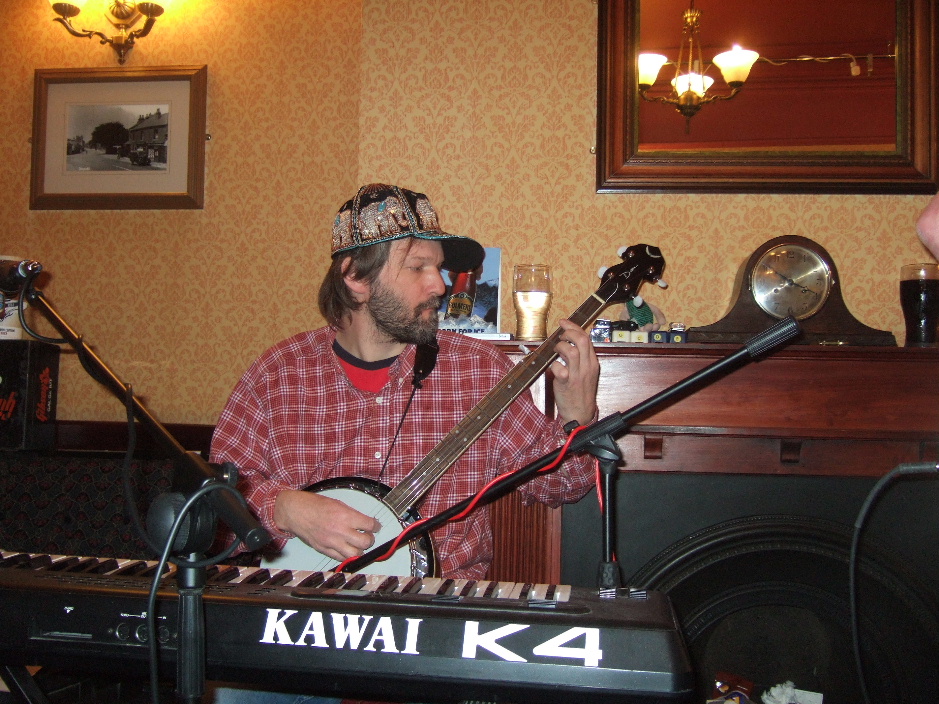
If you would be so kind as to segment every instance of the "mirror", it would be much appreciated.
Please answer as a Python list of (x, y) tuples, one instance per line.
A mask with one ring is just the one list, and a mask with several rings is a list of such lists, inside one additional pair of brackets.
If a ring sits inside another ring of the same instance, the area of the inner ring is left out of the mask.
[[(939, 176), (937, 133), (937, 11), (933, 0), (895, 0), (895, 15), (889, 11), (893, 3), (872, 2), (870, 11), (888, 9), (885, 16), (873, 21), (857, 1), (838, 11), (838, 3), (814, 3), (814, 10), (865, 18), (857, 25), (878, 28), (849, 44), (837, 37), (840, 48), (823, 51), (824, 40), (806, 28), (795, 28), (798, 44), (768, 29), (778, 17), (769, 14), (768, 5), (748, 3), (735, 12), (719, 0), (697, 0), (705, 62), (735, 40), (777, 63), (758, 61), (737, 97), (708, 104), (688, 120), (670, 106), (640, 99), (636, 63), (637, 47), (676, 58), (681, 34), (681, 10), (689, 1), (600, 0), (598, 56), (598, 192), (921, 193), (935, 193)], [(813, 91), (834, 92), (851, 81), (848, 60), (820, 62), (790, 61), (791, 66), (777, 67), (781, 58), (791, 59), (808, 54), (821, 58), (858, 51), (855, 84), (864, 86), (854, 106), (842, 98), (843, 117), (838, 115), (838, 104), (827, 114), (818, 100), (804, 98)], [(664, 95), (674, 68), (665, 65), (649, 95)], [(713, 92), (730, 93), (717, 71)], [(779, 95), (799, 91), (800, 100), (780, 100)], [(658, 18), (650, 14), (662, 11), (675, 15)], [(817, 17), (810, 24), (815, 29), (822, 23)], [(845, 26), (846, 37), (852, 22), (840, 21)], [(794, 134), (801, 121), (805, 133)]]

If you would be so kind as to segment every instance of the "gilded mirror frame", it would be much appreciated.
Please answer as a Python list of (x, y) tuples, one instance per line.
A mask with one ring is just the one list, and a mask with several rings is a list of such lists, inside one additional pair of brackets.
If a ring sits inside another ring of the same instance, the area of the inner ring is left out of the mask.
[(639, 45), (639, 0), (599, 0), (598, 58), (597, 192), (800, 193), (935, 194), (939, 180), (939, 55), (937, 48), (937, 8), (935, 0), (897, 0), (897, 149), (892, 152), (815, 152), (762, 154), (698, 152), (640, 152), (638, 136), (639, 97), (632, 48)]

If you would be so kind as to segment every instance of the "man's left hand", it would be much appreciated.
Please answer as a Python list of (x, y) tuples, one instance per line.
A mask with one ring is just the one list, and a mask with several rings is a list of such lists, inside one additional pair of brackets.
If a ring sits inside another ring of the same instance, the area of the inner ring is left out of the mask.
[(600, 367), (596, 353), (588, 333), (579, 326), (563, 318), (559, 323), (562, 333), (555, 349), (559, 357), (550, 367), (554, 377), (553, 385), (558, 415), (563, 424), (575, 420), (580, 424), (588, 424), (594, 420), (597, 413), (597, 404), (596, 400)]

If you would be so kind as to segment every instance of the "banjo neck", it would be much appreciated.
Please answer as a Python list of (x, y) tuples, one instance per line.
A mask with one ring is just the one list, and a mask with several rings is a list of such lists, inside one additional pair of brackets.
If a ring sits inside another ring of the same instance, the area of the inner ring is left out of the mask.
[[(455, 426), (405, 478), (386, 494), (383, 500), (398, 516), (403, 515), (417, 503), (420, 499), (499, 416), (516, 399), (535, 381), (559, 355), (554, 351), (564, 330), (558, 328), (536, 349), (528, 354), (491, 390), (473, 407), (464, 419)], [(665, 264), (658, 249), (647, 245), (637, 245), (628, 249), (621, 255), (626, 263), (611, 267), (604, 276), (604, 282), (568, 319), (585, 330), (607, 305), (634, 298), (642, 279), (657, 280)]]

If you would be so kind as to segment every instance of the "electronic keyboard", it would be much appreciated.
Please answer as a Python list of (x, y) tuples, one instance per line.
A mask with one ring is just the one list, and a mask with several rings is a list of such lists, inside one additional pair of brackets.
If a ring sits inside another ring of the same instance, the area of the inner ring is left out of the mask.
[[(588, 589), (561, 585), (334, 573), (219, 565), (207, 569), (207, 583), (202, 591), (207, 679), (244, 683), (274, 690), (347, 697), (400, 698), (412, 701), (454, 701), (466, 699), (521, 702), (681, 702), (691, 700), (694, 678), (681, 633), (667, 597), (662, 592), (619, 589), (602, 596)], [(150, 561), (0, 552), (0, 666), (49, 665), (99, 672), (131, 671), (145, 674), (148, 654), (147, 595), (158, 564)], [(160, 579), (155, 628), (162, 673), (171, 675), (180, 647), (176, 570), (171, 564)]]

